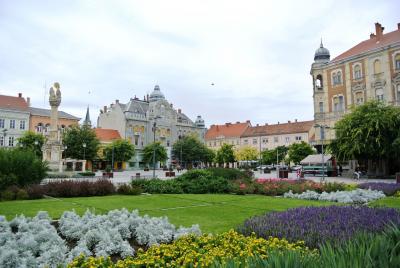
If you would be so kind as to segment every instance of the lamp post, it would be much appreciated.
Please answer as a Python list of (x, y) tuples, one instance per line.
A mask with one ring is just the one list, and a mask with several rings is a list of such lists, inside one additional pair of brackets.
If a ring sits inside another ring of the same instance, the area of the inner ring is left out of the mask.
[(5, 129), (3, 131), (3, 146), (6, 147), (6, 141), (7, 131), (9, 130)]
[(113, 173), (114, 170), (114, 144), (112, 144), (112, 168), (111, 169)]
[(321, 136), (321, 144), (322, 162), (322, 176), (321, 181), (324, 181), (325, 179), (325, 165), (324, 160), (325, 162), (324, 155), (324, 145), (325, 133), (325, 129), (329, 129), (330, 127), (326, 125), (323, 125), (317, 124), (313, 127), (318, 128), (322, 129), (321, 130), (320, 134)]
[[(85, 161), (86, 159), (85, 160), (86, 156), (85, 158), (86, 143), (84, 143), (82, 145), (84, 150), (84, 154), (83, 157)], [(85, 162), (85, 171), (86, 169), (86, 161)]]
[(152, 128), (154, 136), (153, 137), (153, 178), (155, 178), (155, 174), (156, 164), (155, 158), (156, 154), (155, 150), (156, 150), (155, 144), (156, 138), (156, 121), (159, 117), (160, 118), (162, 117), (158, 116), (154, 118), (153, 128)]

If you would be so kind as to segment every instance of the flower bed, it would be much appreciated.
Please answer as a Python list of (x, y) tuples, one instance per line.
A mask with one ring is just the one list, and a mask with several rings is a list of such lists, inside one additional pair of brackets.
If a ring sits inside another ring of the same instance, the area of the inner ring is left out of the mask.
[(370, 233), (383, 231), (387, 224), (392, 222), (396, 225), (400, 225), (400, 213), (397, 209), (345, 206), (330, 206), (326, 207), (304, 207), (292, 209), (282, 212), (269, 213), (262, 216), (253, 217), (245, 221), (237, 230), (244, 235), (250, 235), (254, 232), (259, 237), (267, 238), (271, 236), (280, 238), (284, 238), (290, 241), (294, 241), (303, 240), (307, 246), (314, 248), (326, 242), (342, 243), (362, 231)]
[(272, 178), (274, 179), (258, 179), (252, 182), (242, 182), (239, 186), (239, 193), (261, 194), (272, 196), (282, 195), (287, 192), (291, 191), (295, 193), (301, 193), (305, 191), (310, 190), (318, 192), (330, 192), (345, 189), (345, 185), (340, 183), (319, 183), (309, 180), (278, 179)]
[(386, 194), (384, 195), (390, 196), (394, 195), (397, 191), (400, 191), (400, 183), (376, 183), (370, 182), (372, 183), (362, 183), (358, 185), (359, 188), (364, 189), (368, 189), (381, 191)]
[(294, 198), (312, 200), (330, 201), (334, 202), (363, 204), (367, 203), (371, 201), (377, 200), (385, 197), (384, 193), (380, 191), (370, 190), (357, 189), (352, 191), (340, 191), (328, 193), (324, 192), (320, 194), (314, 191), (307, 191), (300, 194), (296, 194), (291, 191), (284, 194), (284, 198)]
[(208, 267), (217, 259), (223, 263), (227, 259), (237, 260), (246, 258), (254, 255), (258, 255), (262, 258), (267, 258), (270, 251), (285, 251), (287, 250), (299, 252), (300, 254), (313, 253), (305, 247), (303, 242), (290, 243), (284, 239), (271, 238), (265, 239), (261, 238), (257, 238), (253, 235), (246, 237), (232, 230), (223, 234), (196, 236), (191, 235), (183, 237), (170, 244), (165, 244), (150, 247), (146, 252), (139, 249), (135, 257), (130, 257), (113, 264), (110, 259), (100, 258), (86, 258), (82, 255), (67, 266), (71, 268), (78, 267), (91, 267), (90, 265), (106, 267), (141, 267), (148, 266), (163, 267), (167, 266), (172, 267)]
[(30, 218), (21, 215), (8, 222), (4, 218), (0, 218), (0, 267), (21, 267), (25, 264), (29, 267), (46, 266), (55, 267), (59, 264), (65, 264), (81, 254), (100, 256), (118, 256), (123, 258), (134, 255), (135, 248), (144, 247), (144, 248), (161, 243), (169, 243), (182, 236), (191, 233), (200, 234), (199, 226), (195, 225), (190, 228), (177, 228), (168, 222), (166, 217), (162, 218), (140, 217), (137, 211), (130, 212), (125, 209), (120, 210), (114, 210), (105, 215), (96, 215), (88, 211), (81, 217), (74, 212), (65, 212), (60, 219), (58, 224), (54, 224), (46, 212), (39, 212), (36, 217)]

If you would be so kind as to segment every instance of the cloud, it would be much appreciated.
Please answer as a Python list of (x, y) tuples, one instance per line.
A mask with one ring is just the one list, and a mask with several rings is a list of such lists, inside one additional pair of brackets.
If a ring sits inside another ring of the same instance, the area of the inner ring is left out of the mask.
[(277, 122), (297, 119), (308, 120), (313, 118), (313, 108), (311, 78), (309, 74), (314, 52), (323, 36), (324, 45), (329, 48), (333, 57), (368, 37), (374, 22), (381, 21), (388, 31), (395, 29), (398, 17), (396, 13), (397, 1), (385, 1), (378, 5), (373, 1), (321, 1), (317, 4), (312, 1), (88, 1), (4, 1), (0, 2), (0, 85), (0, 93), (14, 95), (20, 92), (30, 96), (34, 106), (46, 107), (44, 84), (48, 89), (53, 81), (60, 81), (63, 94), (62, 109), (82, 118), (85, 114), (86, 106), (90, 105), (92, 121), (96, 121), (99, 109), (117, 99), (124, 103), (135, 95), (141, 98), (159, 84), (167, 99), (194, 119), (200, 113), (208, 124), (241, 121), (248, 119), (254, 123)]

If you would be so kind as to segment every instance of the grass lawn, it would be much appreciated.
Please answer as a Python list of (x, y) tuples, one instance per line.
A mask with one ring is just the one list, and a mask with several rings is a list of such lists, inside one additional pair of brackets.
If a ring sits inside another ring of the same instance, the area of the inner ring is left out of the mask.
[(75, 209), (75, 211), (81, 214), (88, 209), (94, 210), (97, 213), (105, 213), (110, 210), (115, 209), (126, 208), (130, 210), (134, 209), (138, 209), (141, 215), (147, 214), (151, 216), (168, 216), (169, 220), (177, 226), (181, 225), (185, 226), (189, 226), (193, 224), (199, 224), (202, 231), (215, 233), (229, 230), (230, 228), (234, 228), (248, 217), (273, 211), (281, 211), (300, 206), (307, 206), (330, 205), (334, 203), (292, 199), (284, 199), (280, 197), (272, 197), (257, 195), (245, 195), (247, 196), (207, 194), (201, 195), (185, 194), (175, 195), (146, 195), (134, 196), (118, 195), (99, 197), (68, 198), (15, 201), (0, 202), (0, 215), (5, 215), (9, 221), (16, 215), (22, 213), (27, 216), (34, 216), (39, 210), (48, 211), (51, 217), (55, 218), (59, 218), (64, 211)]

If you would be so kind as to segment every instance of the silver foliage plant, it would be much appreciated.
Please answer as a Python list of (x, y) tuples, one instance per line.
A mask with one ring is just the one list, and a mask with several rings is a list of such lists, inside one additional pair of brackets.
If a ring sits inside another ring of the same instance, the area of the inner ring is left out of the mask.
[(294, 194), (291, 190), (283, 195), (286, 198), (292, 198), (313, 200), (317, 200), (330, 201), (344, 203), (364, 204), (372, 201), (380, 199), (385, 197), (385, 194), (381, 191), (373, 190), (369, 189), (367, 190), (361, 189), (357, 189), (352, 191), (340, 191), (332, 192), (328, 193), (324, 192), (320, 194), (314, 191), (308, 190), (300, 194)]
[[(83, 216), (79, 216), (73, 211), (65, 211), (59, 220), (58, 227), (59, 235), (56, 229), (51, 223), (51, 219), (46, 212), (39, 212), (34, 218), (29, 218), (22, 215), (15, 218), (8, 223), (4, 217), (0, 217), (0, 267), (56, 267), (60, 265), (64, 266), (82, 253), (87, 256), (108, 256), (116, 254), (123, 258), (134, 255), (134, 250), (127, 241), (133, 239), (140, 245), (146, 246), (157, 245), (161, 243), (168, 243), (190, 233), (200, 235), (201, 231), (198, 224), (188, 228), (182, 227), (177, 228), (168, 221), (167, 217), (160, 218), (145, 216), (141, 217), (137, 210), (130, 212), (125, 209), (111, 211), (104, 215), (96, 215), (88, 210)], [(66, 242), (62, 237), (76, 244), (73, 248), (69, 249)]]

